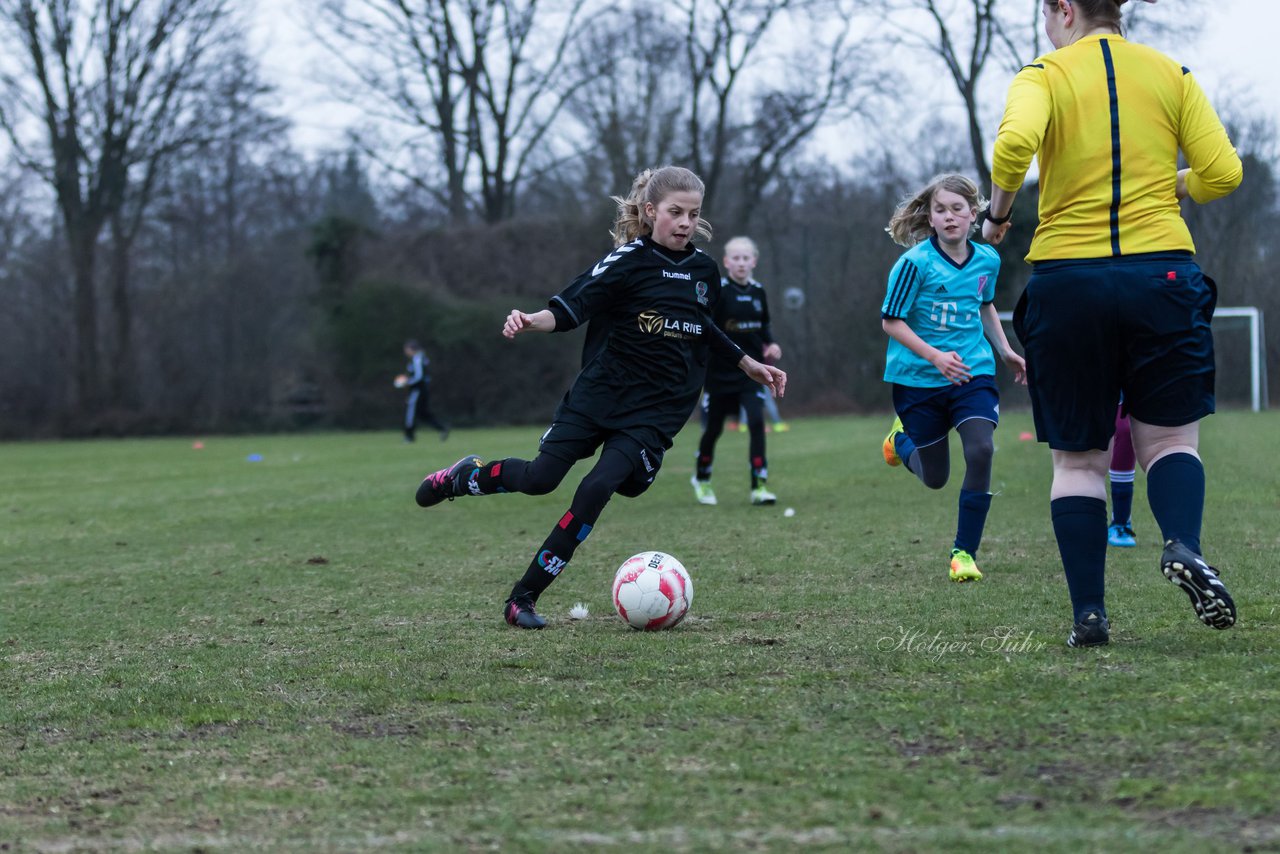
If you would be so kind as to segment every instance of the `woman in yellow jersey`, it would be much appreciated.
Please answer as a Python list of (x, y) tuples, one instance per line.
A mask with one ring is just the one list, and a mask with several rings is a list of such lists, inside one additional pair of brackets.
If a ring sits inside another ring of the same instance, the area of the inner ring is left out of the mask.
[[(1194, 262), (1194, 246), (1178, 205), (1184, 197), (1201, 204), (1231, 193), (1242, 179), (1241, 164), (1224, 128), (1190, 71), (1159, 52), (1121, 37), (1121, 0), (1044, 0), (1044, 30), (1055, 49), (1019, 71), (1011, 85), (993, 156), (993, 192), (983, 235), (998, 244), (1006, 234), (1014, 199), (1034, 156), (1038, 159), (1040, 182), (1039, 223), (1027, 257), (1034, 270), (1015, 312), (1015, 328), (1024, 346), (1038, 440), (1048, 443), (1053, 453), (1052, 518), (1075, 615), (1069, 646), (1107, 644), (1110, 630), (1103, 600), (1107, 539), (1106, 478), (1117, 403), (1122, 392), (1138, 460), (1147, 474), (1148, 498), (1165, 543), (1160, 565), (1165, 576), (1187, 592), (1202, 623), (1222, 630), (1234, 625), (1237, 609), (1216, 571), (1202, 559), (1200, 544), (1205, 474), (1197, 453), (1199, 420), (1214, 411), (1214, 356), (1210, 324), (1217, 291)], [(1178, 170), (1179, 151), (1190, 166)]]

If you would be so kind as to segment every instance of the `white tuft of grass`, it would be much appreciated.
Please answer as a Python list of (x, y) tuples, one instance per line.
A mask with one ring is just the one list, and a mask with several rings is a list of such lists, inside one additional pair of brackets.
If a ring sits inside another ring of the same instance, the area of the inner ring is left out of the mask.
[(570, 609), (569, 615), (571, 619), (576, 620), (586, 619), (589, 614), (588, 608), (584, 603), (578, 602)]

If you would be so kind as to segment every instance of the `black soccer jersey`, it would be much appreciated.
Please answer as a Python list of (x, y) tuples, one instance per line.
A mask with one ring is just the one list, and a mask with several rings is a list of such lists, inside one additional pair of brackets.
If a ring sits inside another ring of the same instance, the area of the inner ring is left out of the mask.
[[(722, 280), (721, 296), (712, 316), (716, 323), (734, 343), (755, 360), (763, 362), (763, 348), (774, 340), (770, 325), (770, 317), (764, 288), (753, 279), (741, 285), (727, 277)], [(755, 390), (756, 384), (732, 363), (713, 355), (708, 371), (706, 383), (707, 391), (714, 394), (723, 394)]]
[(736, 365), (744, 353), (713, 324), (712, 313), (720, 298), (721, 278), (719, 267), (710, 256), (698, 249), (675, 251), (665, 248), (646, 236), (619, 247), (577, 278), (548, 303), (560, 332), (589, 322), (583, 352), (583, 368), (561, 406), (605, 429), (620, 430), (636, 427), (655, 427), (665, 438), (667, 446), (692, 413), (705, 379), (710, 350)]

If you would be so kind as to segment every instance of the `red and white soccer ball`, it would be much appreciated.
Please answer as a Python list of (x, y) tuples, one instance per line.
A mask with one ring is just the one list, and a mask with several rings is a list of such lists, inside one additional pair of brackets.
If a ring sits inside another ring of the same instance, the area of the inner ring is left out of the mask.
[(650, 631), (673, 628), (685, 617), (693, 598), (693, 586), (690, 576), (682, 564), (668, 553), (648, 551), (630, 557), (618, 568), (613, 585), (613, 602), (616, 610), (623, 620), (636, 629)]

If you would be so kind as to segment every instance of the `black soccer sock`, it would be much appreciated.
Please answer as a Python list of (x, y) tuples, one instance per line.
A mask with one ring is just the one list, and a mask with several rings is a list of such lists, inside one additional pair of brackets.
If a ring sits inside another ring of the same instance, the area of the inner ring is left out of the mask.
[(500, 460), (483, 464), (471, 477), (471, 482), (475, 484), (479, 494), (485, 495), (489, 494), (504, 493), (509, 491), (503, 484), (502, 474), (504, 466), (508, 462), (522, 463), (522, 460)]
[[(554, 581), (567, 565), (577, 548), (587, 537), (614, 493), (632, 474), (634, 466), (629, 458), (616, 450), (606, 447), (596, 464), (579, 485), (570, 507), (533, 557), (521, 580), (512, 588), (511, 597), (534, 601)], [(555, 460), (541, 453), (535, 463), (544, 458)]]
[(759, 397), (753, 395), (749, 400), (750, 405), (747, 409), (749, 436), (749, 458), (751, 469), (751, 486), (753, 490), (764, 485), (768, 475), (765, 451), (766, 445), (762, 402)]
[(1200, 540), (1205, 492), (1205, 478), (1203, 466), (1199, 458), (1188, 453), (1174, 453), (1159, 459), (1147, 470), (1147, 490), (1149, 504), (1165, 540), (1178, 539), (1197, 556), (1201, 554)]
[(539, 596), (555, 579), (567, 565), (579, 544), (591, 533), (592, 525), (581, 522), (570, 509), (562, 518), (545, 540), (531, 561), (523, 576), (512, 589), (511, 598), (535, 602)]
[(695, 460), (696, 479), (702, 481), (708, 481), (712, 478), (713, 464), (713, 456), (710, 454), (699, 453)]
[(1105, 588), (1105, 563), (1107, 547), (1107, 508), (1104, 499), (1082, 496), (1067, 496), (1050, 501), (1052, 520), (1076, 621), (1080, 621), (1085, 611), (1094, 608), (1100, 609), (1105, 616), (1104, 598)]

